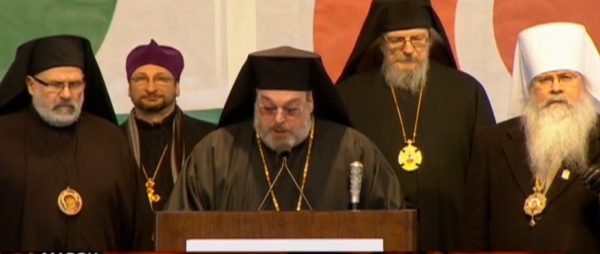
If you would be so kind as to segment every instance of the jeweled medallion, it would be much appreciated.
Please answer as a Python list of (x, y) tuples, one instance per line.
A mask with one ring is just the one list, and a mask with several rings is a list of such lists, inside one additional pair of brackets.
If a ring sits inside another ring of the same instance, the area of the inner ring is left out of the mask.
[(525, 200), (524, 209), (525, 213), (530, 216), (531, 216), (531, 220), (529, 224), (532, 227), (536, 225), (534, 217), (542, 213), (545, 208), (547, 199), (546, 199), (545, 195), (537, 192), (527, 196), (529, 197)]
[(421, 151), (415, 146), (414, 146), (412, 141), (408, 139), (407, 144), (400, 152), (398, 157), (398, 161), (402, 168), (406, 171), (411, 172), (417, 170), (422, 162), (423, 157)]
[(78, 192), (68, 187), (60, 193), (58, 197), (58, 206), (61, 211), (65, 214), (69, 216), (73, 216), (79, 214), (83, 206), (83, 201), (81, 196)]
[(145, 185), (147, 189), (147, 193), (150, 204), (153, 205), (153, 203), (155, 203), (159, 202), (161, 198), (160, 195), (156, 194), (154, 189), (155, 183), (153, 180), (149, 179), (148, 179)]

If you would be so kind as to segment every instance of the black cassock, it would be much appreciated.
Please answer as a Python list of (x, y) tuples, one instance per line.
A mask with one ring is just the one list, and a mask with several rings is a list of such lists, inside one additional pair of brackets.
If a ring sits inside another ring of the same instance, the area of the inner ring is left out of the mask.
[[(258, 210), (269, 188), (251, 120), (219, 129), (210, 134), (198, 144), (192, 153), (174, 189), (167, 206), (167, 210), (253, 211)], [(355, 161), (360, 161), (364, 166), (364, 175), (361, 192), (361, 209), (397, 209), (401, 207), (402, 198), (399, 184), (393, 171), (380, 152), (366, 137), (354, 130), (339, 124), (318, 119), (315, 126), (314, 139), (309, 164), (304, 192), (313, 209), (318, 211), (347, 210), (350, 205), (349, 180), (350, 174), (350, 164)], [(296, 209), (300, 194), (288, 173), (284, 170), (274, 189), (281, 210), (292, 211)], [(300, 185), (309, 143), (308, 139), (292, 150), (287, 163), (298, 184)], [(282, 165), (275, 153), (263, 145), (263, 149), (268, 166), (269, 173), (272, 181)], [(274, 210), (274, 203), (269, 196), (262, 210)], [(302, 210), (309, 210), (306, 202), (302, 201)]]
[[(26, 251), (63, 251), (67, 250), (88, 251), (135, 250), (151, 248), (151, 229), (148, 221), (149, 204), (136, 166), (129, 152), (126, 139), (115, 125), (105, 120), (84, 112), (74, 126), (60, 129), (51, 127), (42, 120), (32, 107), (0, 117), (0, 250)], [(84, 206), (78, 215), (68, 216), (62, 213), (57, 204), (58, 195), (67, 187), (66, 177), (68, 185), (82, 196)], [(58, 163), (54, 158), (55, 153)]]
[[(155, 193), (159, 194), (161, 198), (158, 202), (153, 205), (156, 212), (162, 210), (173, 188), (177, 177), (174, 177), (171, 166), (171, 154), (173, 134), (173, 122), (176, 116), (175, 111), (159, 123), (152, 124), (136, 118), (135, 120), (139, 135), (141, 161), (149, 178), (154, 175), (164, 149), (167, 144), (169, 144), (166, 151), (158, 172), (156, 172), (155, 184)], [(182, 113), (182, 118), (183, 132), (181, 136), (184, 149), (184, 158), (187, 158), (197, 143), (210, 132), (216, 128), (215, 125), (192, 118)], [(119, 126), (125, 135), (129, 135), (128, 128), (129, 119)]]
[[(586, 188), (572, 169), (568, 177), (563, 177), (563, 169), (559, 170), (546, 193), (546, 206), (540, 215), (534, 217), (536, 223), (534, 227), (530, 226), (531, 217), (524, 212), (525, 199), (533, 193), (534, 178), (527, 161), (526, 138), (519, 118), (513, 118), (496, 126), (482, 130), (474, 140), (474, 153), (465, 190), (465, 203), (460, 217), (458, 242), (461, 251), (547, 251), (573, 254), (600, 253), (600, 205), (599, 194)], [(589, 144), (588, 159), (590, 163), (600, 163), (600, 132), (596, 130)]]
[[(459, 206), (470, 156), (472, 138), (477, 128), (495, 123), (493, 112), (483, 87), (470, 76), (430, 60), (430, 69), (423, 96), (415, 146), (422, 152), (423, 162), (416, 171), (410, 172), (403, 170), (398, 163), (399, 152), (405, 145), (401, 125), (391, 91), (379, 69), (363, 72), (352, 77), (336, 85), (346, 105), (355, 128), (374, 142), (382, 152), (397, 174), (408, 206), (419, 208), (419, 243), (422, 250), (452, 251)], [(407, 138), (412, 139), (419, 97), (396, 89), (397, 97)]]

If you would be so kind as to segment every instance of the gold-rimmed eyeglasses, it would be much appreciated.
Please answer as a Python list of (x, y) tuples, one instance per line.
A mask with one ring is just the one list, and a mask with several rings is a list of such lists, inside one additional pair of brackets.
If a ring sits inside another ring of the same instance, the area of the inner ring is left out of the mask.
[(290, 108), (288, 107), (282, 107), (284, 108), (273, 106), (259, 106), (258, 108), (261, 115), (275, 118), (281, 110), (284, 117), (287, 118), (294, 118), (300, 116), (304, 109), (305, 108), (297, 107)]
[(383, 36), (384, 40), (389, 47), (393, 49), (402, 49), (406, 46), (406, 42), (408, 41), (414, 49), (423, 49), (429, 42), (429, 36), (425, 35), (419, 35), (415, 36), (405, 37), (401, 37)]
[(539, 76), (534, 78), (533, 81), (534, 84), (543, 85), (549, 85), (555, 83), (555, 82), (563, 84), (569, 84), (576, 80), (580, 77), (577, 75), (578, 74), (565, 72), (565, 73), (554, 74), (550, 75), (545, 75)]
[[(141, 76), (137, 77), (132, 77), (130, 80), (133, 85), (141, 86), (145, 86), (149, 85), (151, 81), (149, 77), (144, 76)], [(157, 85), (167, 85), (171, 84), (174, 80), (174, 78), (166, 76), (157, 76), (153, 78), (152, 77), (152, 82)]]

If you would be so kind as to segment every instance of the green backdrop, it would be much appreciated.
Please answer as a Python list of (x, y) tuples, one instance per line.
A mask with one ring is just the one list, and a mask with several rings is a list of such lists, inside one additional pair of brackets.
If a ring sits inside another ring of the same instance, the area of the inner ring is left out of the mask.
[[(0, 0), (0, 5), (2, 9), (0, 17), (0, 32), (2, 39), (0, 47), (0, 76), (5, 73), (14, 59), (15, 52), (18, 46), (26, 41), (43, 36), (58, 34), (74, 34), (86, 37), (92, 42), (94, 52), (98, 52), (110, 27), (117, 1), (116, 0)], [(222, 109), (211, 109), (209, 110), (201, 110), (185, 111), (190, 116), (213, 123), (217, 123)], [(121, 122), (127, 119), (127, 114), (119, 114), (117, 119)], [(67, 10), (69, 15), (64, 15)]]

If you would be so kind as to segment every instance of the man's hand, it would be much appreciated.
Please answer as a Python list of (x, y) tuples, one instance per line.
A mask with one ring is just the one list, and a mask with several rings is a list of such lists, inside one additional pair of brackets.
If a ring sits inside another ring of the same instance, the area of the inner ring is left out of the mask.
[(592, 164), (594, 165), (590, 165), (589, 169), (585, 172), (582, 174), (581, 178), (585, 186), (590, 189), (596, 191), (600, 192), (600, 164)]

